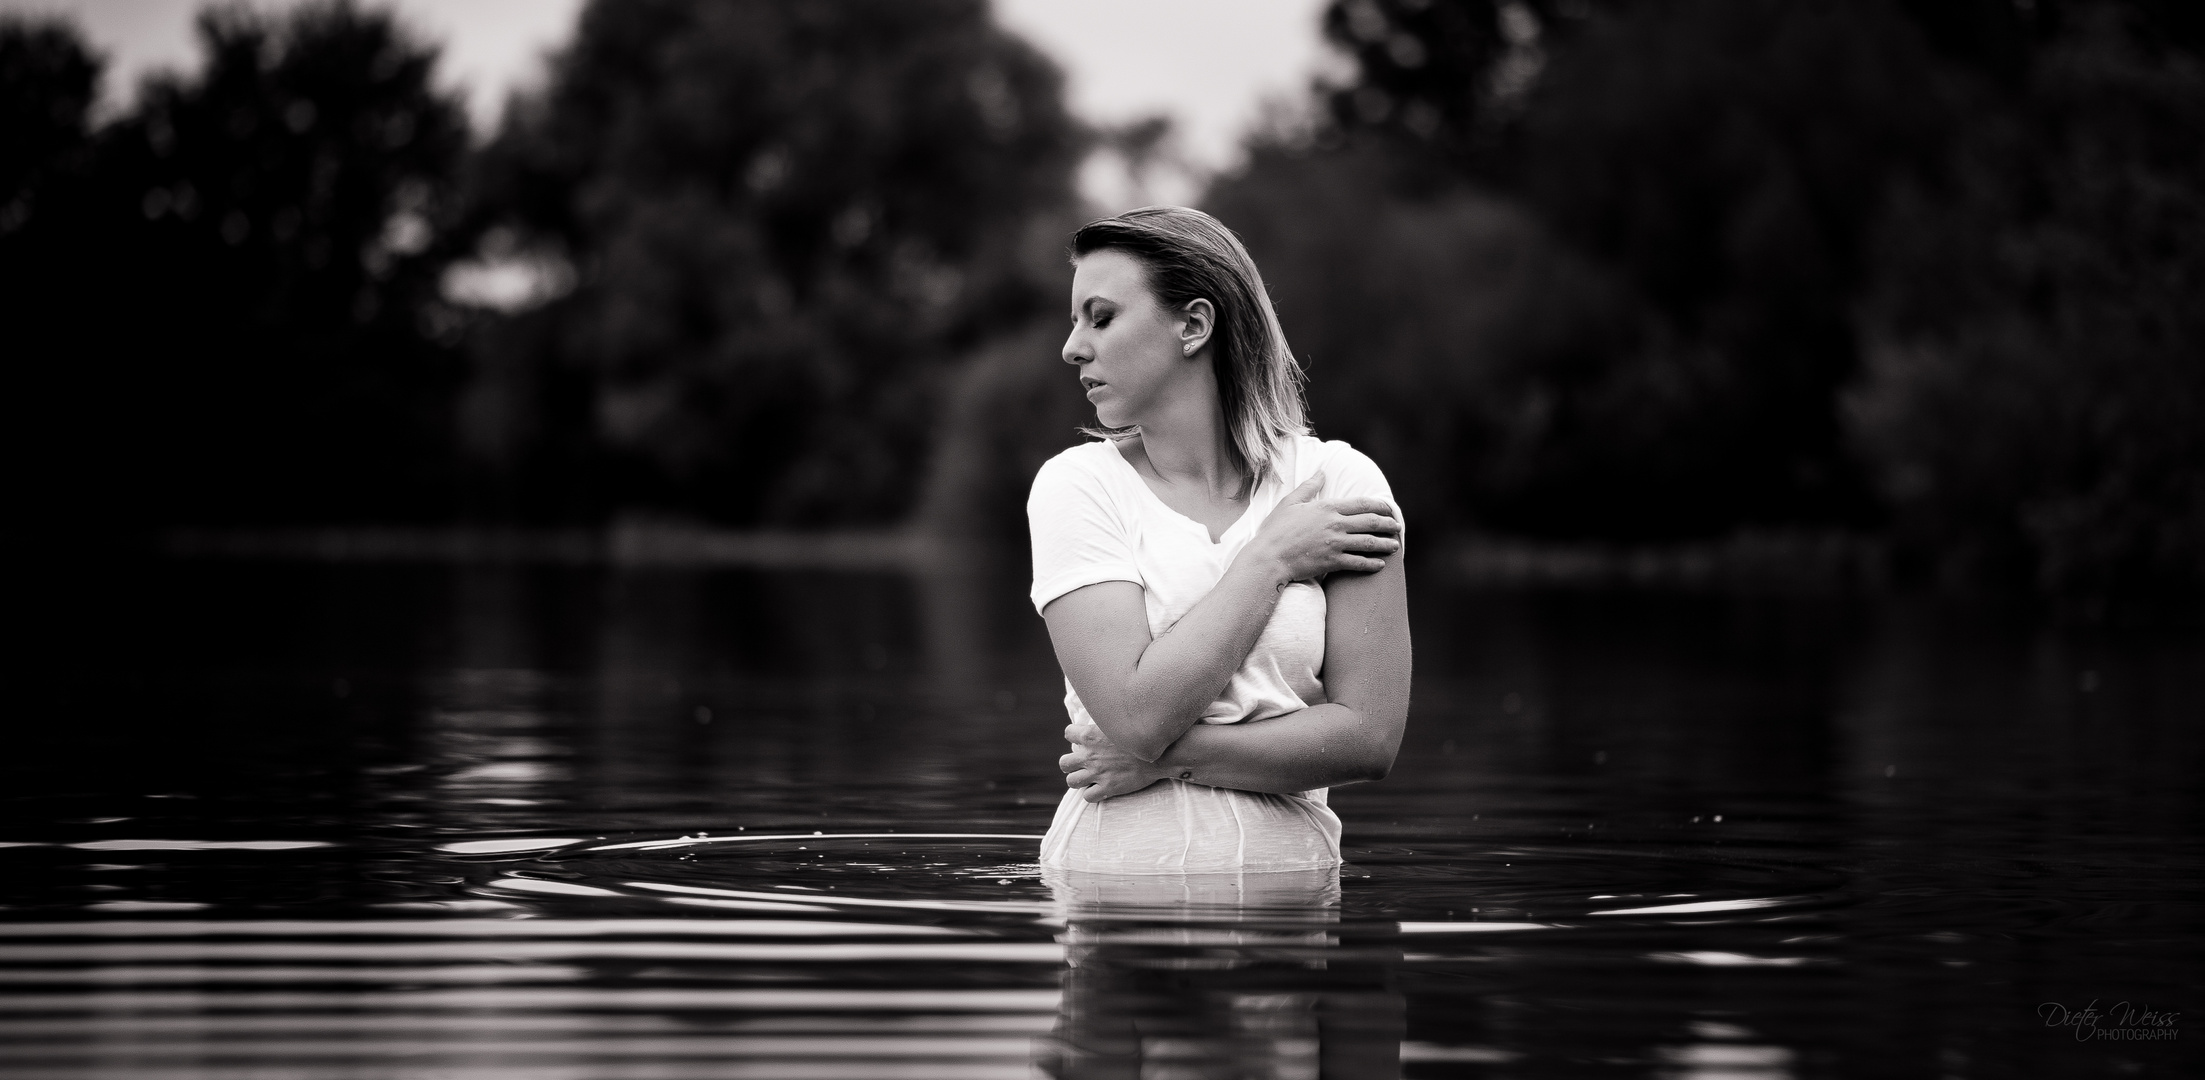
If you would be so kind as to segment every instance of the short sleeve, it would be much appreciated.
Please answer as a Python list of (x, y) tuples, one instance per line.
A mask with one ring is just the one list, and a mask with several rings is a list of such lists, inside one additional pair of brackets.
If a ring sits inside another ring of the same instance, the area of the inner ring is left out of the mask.
[(1103, 478), (1073, 456), (1089, 450), (1082, 446), (1050, 460), (1037, 474), (1028, 499), (1027, 510), (1032, 548), (1032, 601), (1038, 613), (1057, 598), (1082, 587), (1104, 581), (1119, 580), (1144, 583), (1134, 563), (1129, 531), (1114, 505)]
[(1326, 474), (1326, 482), (1322, 497), (1329, 499), (1365, 496), (1381, 499), (1392, 507), (1393, 516), (1406, 528), (1406, 520), (1382, 471), (1369, 457), (1346, 443), (1335, 441), (1324, 444), (1330, 452), (1323, 467)]

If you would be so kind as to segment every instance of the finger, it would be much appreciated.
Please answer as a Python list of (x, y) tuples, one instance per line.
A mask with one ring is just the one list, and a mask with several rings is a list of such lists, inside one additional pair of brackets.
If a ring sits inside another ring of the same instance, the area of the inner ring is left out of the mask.
[(1338, 527), (1351, 532), (1390, 535), (1399, 533), (1401, 529), (1400, 521), (1387, 514), (1374, 512), (1364, 512), (1351, 514), (1342, 514), (1341, 519), (1336, 523)]
[(1337, 512), (1344, 515), (1359, 514), (1374, 514), (1391, 517), (1395, 514), (1392, 505), (1385, 500), (1374, 496), (1346, 496), (1330, 501), (1328, 505)]
[(1334, 532), (1334, 537), (1340, 542), (1353, 544), (1368, 541), (1379, 541), (1387, 543), (1398, 543), (1399, 536), (1398, 532), (1363, 529), (1352, 529), (1342, 528)]
[(1063, 755), (1059, 758), (1060, 771), (1067, 774), (1084, 767), (1086, 754), (1076, 752)]
[(1374, 573), (1384, 569), (1385, 560), (1352, 555), (1342, 555), (1336, 569), (1352, 572)]
[(1285, 501), (1290, 503), (1311, 501), (1317, 498), (1323, 487), (1325, 475), (1321, 469), (1287, 496)]
[(1108, 797), (1108, 793), (1099, 785), (1083, 787), (1080, 791), (1080, 797), (1084, 800), (1091, 803), (1101, 801)]
[(1095, 774), (1090, 770), (1081, 769), (1066, 776), (1066, 785), (1070, 788), (1081, 788), (1095, 784)]
[(1399, 541), (1390, 537), (1367, 534), (1351, 534), (1341, 539), (1338, 548), (1341, 552), (1379, 556), (1391, 554), (1399, 550), (1401, 546)]

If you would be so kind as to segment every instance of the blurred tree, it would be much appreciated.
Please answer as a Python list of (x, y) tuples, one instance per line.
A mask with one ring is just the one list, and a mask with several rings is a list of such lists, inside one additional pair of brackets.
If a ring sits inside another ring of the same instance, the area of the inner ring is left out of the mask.
[(9, 335), (1, 376), (7, 380), (0, 451), (9, 463), (11, 509), (19, 519), (57, 508), (73, 490), (83, 460), (56, 451), (65, 434), (52, 421), (54, 401), (66, 388), (41, 346), (43, 283), (67, 245), (72, 199), (80, 193), (91, 146), (88, 113), (96, 94), (100, 65), (74, 31), (65, 24), (28, 21), (11, 16), (0, 19), (0, 312)]
[(10, 275), (33, 282), (23, 362), (55, 373), (50, 454), (16, 467), (75, 477), (76, 512), (141, 523), (230, 523), (356, 520), (435, 515), (449, 506), (447, 448), (457, 314), (440, 307), (437, 280), (452, 251), (444, 229), (467, 133), (461, 107), (431, 84), (436, 51), (412, 38), (389, 17), (337, 0), (267, 16), (245, 6), (210, 10), (198, 22), (204, 67), (192, 76), (149, 79), (133, 112), (102, 131), (86, 185), (32, 259), (11, 260)]
[(37, 211), (39, 201), (54, 180), (79, 167), (89, 134), (88, 113), (96, 92), (100, 65), (67, 24), (29, 21), (13, 16), (0, 17), (0, 238), (23, 231)]
[(144, 220), (138, 278), (158, 325), (132, 357), (148, 386), (162, 388), (143, 423), (167, 445), (195, 450), (169, 480), (175, 516), (346, 518), (439, 511), (449, 496), (442, 481), (449, 392), (456, 369), (436, 289), (452, 246), (442, 233), (467, 136), (463, 108), (432, 85), (436, 50), (404, 33), (391, 16), (338, 2), (301, 6), (278, 20), (243, 8), (214, 9), (200, 19), (205, 67), (194, 80), (149, 82), (134, 115), (109, 132), (102, 172)]
[(1492, 384), (1518, 366), (1587, 364), (1627, 347), (1635, 315), (1627, 290), (1599, 267), (1565, 250), (1522, 206), (1462, 187), (1405, 198), (1387, 196), (1399, 178), (1400, 160), (1364, 145), (1315, 155), (1288, 145), (1258, 145), (1247, 170), (1211, 188), (1204, 205), (1241, 234), (1261, 267), (1295, 351), (1307, 367), (1313, 421), (1321, 436), (1346, 439), (1375, 458), (1426, 535), (1478, 525), (1480, 470), (1508, 454), (1494, 434), (1528, 426), (1504, 410), (1539, 406), (1497, 392)]
[[(1449, 445), (1419, 452), (1462, 456), (1459, 492), (1486, 526), (1543, 535), (1642, 538), (1717, 533), (1748, 524), (1861, 521), (1871, 506), (1844, 449), (1833, 397), (1855, 369), (1850, 306), (1863, 280), (1860, 243), (1891, 174), (1920, 167), (1936, 142), (1938, 111), (1929, 55), (1910, 25), (1883, 4), (1712, 0), (1684, 3), (1495, 3), (1482, 0), (1342, 0), (1327, 11), (1327, 31), (1358, 58), (1356, 81), (1331, 92), (1332, 113), (1357, 153), (1425, 161), (1402, 190), (1412, 199), (1449, 201), (1464, 182), (1513, 197), (1539, 220), (1537, 251), (1561, 242), (1571, 254), (1541, 257), (1583, 286), (1523, 300), (1522, 327), (1451, 340), (1419, 360), (1431, 385), (1464, 387), (1463, 423)], [(1556, 314), (1558, 304), (1582, 303), (1575, 319)]]
[[(918, 501), (935, 404), (945, 399), (954, 356), (1055, 302), (1055, 281), (1041, 289), (1028, 256), (1035, 213), (1067, 205), (1083, 135), (1063, 110), (1058, 70), (1039, 53), (991, 23), (984, 0), (847, 0), (803, 4), (626, 0), (590, 4), (544, 95), (520, 102), (479, 169), (478, 215), (507, 249), (571, 264), (578, 283), (570, 294), (506, 327), (490, 350), (530, 350), (524, 362), (488, 357), (485, 368), (535, 370), (511, 382), (547, 438), (571, 418), (602, 448), (600, 504), (699, 514), (730, 523), (839, 523), (895, 520)], [(537, 446), (535, 457), (572, 469), (573, 447)]]
[(1892, 179), (1927, 167), (1948, 119), (1930, 55), (1911, 25), (1880, 3), (1707, 1), (1639, 6), (1583, 28), (1572, 47), (1553, 54), (1514, 133), (1509, 185), (1569, 244), (1619, 273), (1640, 300), (1642, 315), (1630, 346), (1580, 364), (1522, 367), (1498, 388), (1543, 408), (1514, 410), (1533, 425), (1503, 433), (1515, 451), (1486, 476), (1489, 514), (1499, 522), (1536, 531), (1619, 536), (1717, 532), (1749, 523), (1825, 523), (1863, 520), (1869, 502), (1843, 447), (1834, 395), (1856, 371), (1851, 308), (1865, 281), (1863, 243)]
[(1477, 172), (1493, 164), (1485, 159), (1505, 123), (1522, 107), (1554, 44), (1573, 38), (1579, 29), (1628, 0), (1335, 0), (1323, 11), (1322, 26), (1326, 39), (1354, 60), (1356, 73), (1351, 82), (1321, 90), (1336, 131), (1377, 134), (1402, 143), (1452, 172)]
[[(2172, 0), (1891, 0), (1887, 2), (1340, 0), (1326, 12), (1327, 33), (1358, 61), (1354, 80), (1328, 91), (1331, 157), (1278, 141), (1211, 196), (1266, 258), (1299, 343), (1317, 346), (1319, 422), (1395, 448), (1388, 469), (1427, 476), (1487, 525), (1534, 533), (1624, 538), (1715, 532), (1747, 524), (1857, 523), (1894, 511), (1906, 548), (1956, 574), (2026, 575), (2061, 595), (2104, 595), (2205, 578), (2205, 407), (2196, 316), (2205, 178), (2198, 90), (2205, 8)], [(1366, 316), (1389, 309), (1446, 331), (1403, 337)], [(1303, 226), (1335, 207), (1375, 201), (1353, 227)], [(1264, 255), (1300, 247), (1299, 266)]]
[[(1093, 408), (1080, 394), (1075, 373), (1058, 359), (1065, 337), (1064, 324), (1054, 319), (1035, 319), (1016, 332), (995, 339), (962, 365), (940, 401), (927, 476), (913, 523), (932, 535), (998, 545), (1010, 553), (1022, 552), (1028, 540), (1025, 504), (1034, 476), (1051, 456), (1086, 439), (1077, 429), (1094, 422)], [(1007, 561), (1018, 566), (1021, 556), (1008, 553)]]
[(2155, 21), (2148, 5), (2067, 6), (2058, 26), (1986, 95), (1972, 123), (1955, 133), (1950, 166), (1937, 183), (1909, 187), (1879, 231), (1879, 281), (1864, 311), (1869, 374), (1848, 401), (1856, 443), (1876, 468), (1907, 549), (1943, 577), (2020, 579), (2089, 606), (2205, 586), (2205, 304), (2205, 66), (2194, 22)]

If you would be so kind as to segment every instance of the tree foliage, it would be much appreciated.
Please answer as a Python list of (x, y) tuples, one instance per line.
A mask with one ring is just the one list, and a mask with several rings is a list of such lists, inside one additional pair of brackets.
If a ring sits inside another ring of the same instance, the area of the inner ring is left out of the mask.
[(151, 80), (131, 114), (91, 135), (76, 155), (49, 158), (75, 170), (66, 194), (45, 200), (0, 256), (24, 333), (14, 356), (40, 408), (20, 467), (34, 478), (67, 477), (55, 498), (77, 497), (71, 512), (138, 522), (377, 519), (440, 513), (449, 504), (441, 477), (455, 359), (447, 344), (457, 324), (438, 325), (437, 281), (452, 252), (445, 230), (467, 133), (461, 108), (432, 85), (435, 49), (410, 37), (388, 16), (336, 1), (269, 17), (244, 7), (209, 10), (197, 23), (204, 64), (195, 75)]
[(79, 40), (63, 26), (30, 22), (14, 17), (0, 18), (0, 237), (17, 232), (28, 224), (50, 185), (83, 166), (80, 158), (89, 136), (88, 116), (96, 88), (100, 66)]
[[(385, 14), (327, 0), (275, 14), (231, 6), (201, 16), (199, 67), (151, 81), (125, 115), (95, 126), (99, 62), (64, 26), (0, 18), (0, 301), (9, 320), (7, 456), (25, 510), (95, 524), (245, 523), (494, 517), (593, 521), (630, 509), (775, 525), (911, 521), (953, 530), (1012, 531), (1029, 465), (1061, 445), (1081, 408), (1040, 319), (1060, 302), (1073, 168), (1093, 138), (1066, 115), (1055, 67), (991, 22), (983, 0), (597, 0), (539, 92), (517, 99), (493, 142), (471, 150), (461, 110), (433, 84), (436, 53)], [(1377, 455), (1424, 524), (1632, 541), (1771, 527), (1883, 529), (1925, 574), (2030, 581), (2061, 596), (2101, 598), (2205, 582), (2205, 417), (2205, 7), (2168, 0), (1336, 0), (1322, 22), (1356, 72), (1318, 93), (1315, 135), (1264, 135), (1206, 204), (1247, 236), (1312, 375), (1316, 423)], [(515, 271), (534, 286), (516, 312), (461, 311), (443, 299), (454, 281)], [(460, 459), (478, 486), (454, 491)]]
[[(1361, 77), (1333, 94), (1336, 115), (1351, 135), (1430, 160), (1515, 202), (1539, 221), (1545, 262), (1579, 262), (1581, 332), (1496, 328), (1483, 340), (1460, 339), (1428, 362), (1459, 369), (1445, 380), (1475, 388), (1471, 424), (1445, 452), (1467, 456), (1457, 493), (1487, 526), (1538, 534), (1627, 538), (1703, 534), (1755, 523), (1861, 521), (1869, 506), (1844, 446), (1833, 397), (1855, 369), (1850, 303), (1862, 280), (1861, 245), (1886, 176), (1924, 167), (1937, 135), (1920, 102), (1935, 89), (1929, 52), (1901, 17), (1880, 5), (1703, 0), (1699, 3), (1554, 5), (1346, 0), (1330, 9), (1327, 27), (1356, 50)], [(1550, 321), (1550, 295), (1518, 304), (1526, 324)]]
[(1878, 283), (1863, 311), (1869, 371), (1847, 398), (1857, 447), (1873, 465), (1909, 550), (1940, 575), (2019, 577), (2086, 604), (2205, 584), (2205, 307), (2205, 125), (2205, 64), (2195, 51), (2168, 47), (2130, 13), (2111, 6), (2076, 12), (2017, 76), (2014, 104), (1955, 134), (1949, 171), (1940, 183), (1905, 189), (1879, 228)]
[(542, 97), (522, 102), (480, 165), (480, 213), (514, 248), (568, 261), (580, 284), (505, 346), (531, 354), (516, 364), (540, 370), (541, 412), (587, 404), (582, 423), (603, 455), (606, 498), (742, 523), (892, 520), (913, 506), (950, 360), (995, 327), (1018, 324), (1042, 301), (1026, 258), (1035, 214), (1065, 205), (1081, 136), (1061, 105), (1060, 76), (1050, 61), (994, 25), (980, 0), (848, 0), (803, 4), (627, 0), (591, 4)]
[(1893, 526), (1913, 566), (1973, 567), (1960, 576), (2025, 577), (2064, 593), (2205, 580), (2197, 494), (2205, 479), (2195, 307), (2199, 141), (2201, 19), (2195, 6), (2146, 0), (2046, 0), (2030, 5), (1933, 0), (1875, 2), (1340, 0), (1326, 12), (1327, 32), (1357, 60), (1356, 77), (1323, 93), (1331, 127), (1306, 144), (1273, 141), (1210, 196), (1277, 278), (1288, 329), (1317, 362), (1318, 423), (1389, 449), (1380, 461), (1480, 528), (1606, 539), (1715, 534), (1742, 527)]

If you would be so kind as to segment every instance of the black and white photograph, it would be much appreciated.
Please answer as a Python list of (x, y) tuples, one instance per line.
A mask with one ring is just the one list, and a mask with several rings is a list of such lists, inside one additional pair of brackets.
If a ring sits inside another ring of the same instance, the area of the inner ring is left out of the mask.
[(12, 1080), (1774, 1080), (2205, 1076), (2205, 32), (2205, 5), (2186, 0), (0, 0), (0, 744), (0, 1075)]

